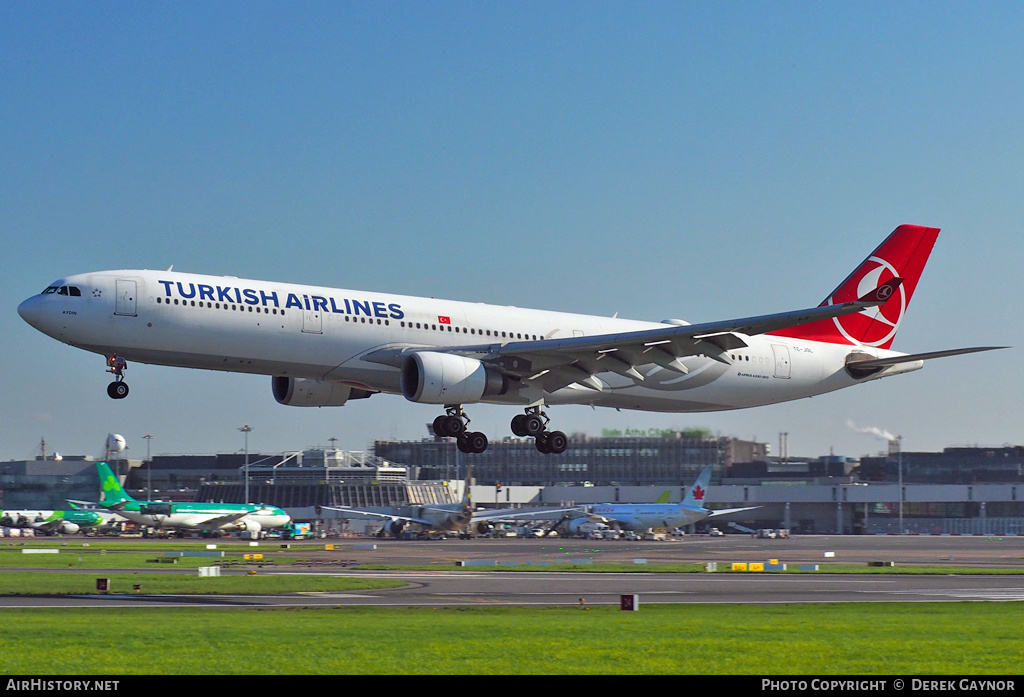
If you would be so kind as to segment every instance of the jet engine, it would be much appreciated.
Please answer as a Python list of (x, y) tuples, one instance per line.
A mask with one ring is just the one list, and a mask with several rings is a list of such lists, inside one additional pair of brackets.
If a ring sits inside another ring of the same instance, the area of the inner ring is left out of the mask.
[(253, 533), (257, 533), (262, 530), (262, 525), (256, 520), (249, 518), (243, 518), (235, 523), (237, 529), (244, 531), (248, 531)]
[(80, 525), (66, 521), (62, 521), (58, 527), (60, 534), (77, 534), (80, 530)]
[(416, 352), (405, 358), (401, 373), (401, 385), (403, 394), (409, 401), (436, 404), (460, 404), (476, 402), (483, 398), (502, 395), (508, 391), (508, 380), (505, 375), (475, 359), (456, 355), (436, 352)]
[(609, 529), (608, 525), (604, 523), (596, 521), (588, 517), (577, 517), (566, 522), (566, 528), (571, 535), (584, 536), (596, 531), (601, 531)]
[(272, 380), (272, 388), (274, 397), (278, 403), (290, 406), (321, 407), (328, 406), (342, 406), (350, 399), (368, 398), (372, 393), (368, 391), (337, 383), (308, 379), (301, 379), (279, 376), (274, 376)]

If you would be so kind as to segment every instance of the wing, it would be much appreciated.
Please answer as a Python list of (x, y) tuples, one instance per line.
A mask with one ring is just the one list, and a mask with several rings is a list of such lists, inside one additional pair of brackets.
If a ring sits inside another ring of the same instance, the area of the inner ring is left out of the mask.
[(540, 509), (517, 508), (474, 511), (472, 517), (472, 522), (479, 522), (493, 520), (541, 520), (560, 516), (567, 512), (580, 510), (576, 508)]
[(408, 522), (414, 522), (426, 525), (432, 525), (437, 522), (415, 517), (361, 510), (348, 507), (319, 506), (317, 510), (328, 510), (335, 511), (352, 515), (374, 517), (388, 519), (394, 521), (400, 520)]
[(855, 301), (776, 314), (690, 325), (672, 325), (634, 332), (533, 341), (520, 341), (497, 344), (445, 347), (409, 347), (380, 349), (364, 355), (362, 359), (400, 368), (409, 352), (432, 351), (475, 358), (530, 386), (537, 386), (549, 393), (575, 383), (594, 390), (603, 390), (603, 384), (594, 376), (603, 372), (613, 372), (639, 380), (644, 380), (637, 367), (654, 364), (684, 374), (690, 372), (683, 360), (694, 356), (706, 356), (726, 364), (733, 363), (727, 352), (747, 346), (746, 337), (854, 313), (884, 304), (903, 281), (896, 277)]
[(189, 527), (202, 527), (219, 528), (234, 522), (248, 515), (248, 512), (226, 515), (212, 515), (214, 514), (204, 515), (198, 514), (187, 518), (184, 522)]

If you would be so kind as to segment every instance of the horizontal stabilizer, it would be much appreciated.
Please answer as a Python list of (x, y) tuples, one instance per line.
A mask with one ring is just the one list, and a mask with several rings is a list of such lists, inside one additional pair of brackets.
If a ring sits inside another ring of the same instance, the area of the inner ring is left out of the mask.
[(884, 368), (895, 365), (939, 358), (1009, 348), (1007, 347), (972, 347), (966, 348), (893, 356), (888, 357), (862, 360), (851, 359), (846, 368), (855, 375), (861, 373), (865, 375)]
[(754, 506), (750, 507), (746, 507), (716, 510), (710, 511), (710, 516), (711, 518), (745, 511), (754, 510), (762, 507), (760, 506)]

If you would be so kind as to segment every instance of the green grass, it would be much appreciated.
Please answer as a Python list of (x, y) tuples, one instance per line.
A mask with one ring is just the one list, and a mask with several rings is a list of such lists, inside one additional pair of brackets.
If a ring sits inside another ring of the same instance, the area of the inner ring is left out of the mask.
[(135, 593), (134, 586), (140, 584), (142, 594), (276, 594), (305, 592), (352, 591), (399, 587), (405, 585), (402, 581), (382, 579), (366, 579), (343, 576), (297, 575), (282, 576), (237, 574), (200, 578), (197, 573), (181, 574), (107, 573), (100, 571), (94, 574), (87, 573), (59, 574), (44, 572), (21, 572), (0, 574), (0, 595), (67, 595), (96, 594), (96, 578), (109, 578), (108, 592), (118, 594)]
[[(135, 674), (653, 674), (896, 675), (1019, 674), (1024, 643), (1019, 627), (1024, 614), (1023, 603), (858, 603), (848, 604), (774, 606), (696, 605), (648, 605), (631, 614), (612, 608), (473, 608), (469, 609), (347, 608), (288, 610), (163, 609), (97, 610), (1, 610), (0, 621), (18, 632), (0, 632), (0, 671), (4, 674), (122, 675)], [(116, 637), (117, 651), (111, 651), (108, 641), (90, 641), (98, 635)]]

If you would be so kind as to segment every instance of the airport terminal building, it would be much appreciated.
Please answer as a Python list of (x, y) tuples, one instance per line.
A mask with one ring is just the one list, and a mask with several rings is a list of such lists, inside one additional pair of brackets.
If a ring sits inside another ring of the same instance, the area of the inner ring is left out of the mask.
[[(1024, 534), (1024, 447), (949, 448), (937, 453), (896, 452), (856, 459), (829, 456), (807, 460), (770, 457), (767, 444), (693, 433), (660, 432), (648, 435), (573, 436), (573, 445), (561, 455), (542, 455), (528, 440), (511, 438), (491, 443), (484, 454), (464, 455), (449, 439), (375, 443), (373, 454), (351, 453), (325, 448), (271, 455), (243, 454), (154, 456), (151, 460), (120, 460), (110, 464), (126, 477), (126, 488), (138, 497), (178, 501), (239, 502), (246, 500), (284, 507), (304, 519), (313, 518), (317, 506), (344, 506), (372, 509), (456, 502), (467, 465), (472, 464), (472, 499), (477, 506), (577, 506), (606, 503), (651, 503), (668, 490), (670, 501), (678, 501), (703, 467), (714, 469), (706, 504), (712, 508), (758, 506), (756, 510), (714, 523), (724, 531), (782, 527), (805, 533), (837, 533)], [(97, 500), (99, 492), (92, 458), (49, 458), (44, 455), (33, 460), (0, 462), (0, 507), (11, 509), (64, 509), (66, 499)]]

